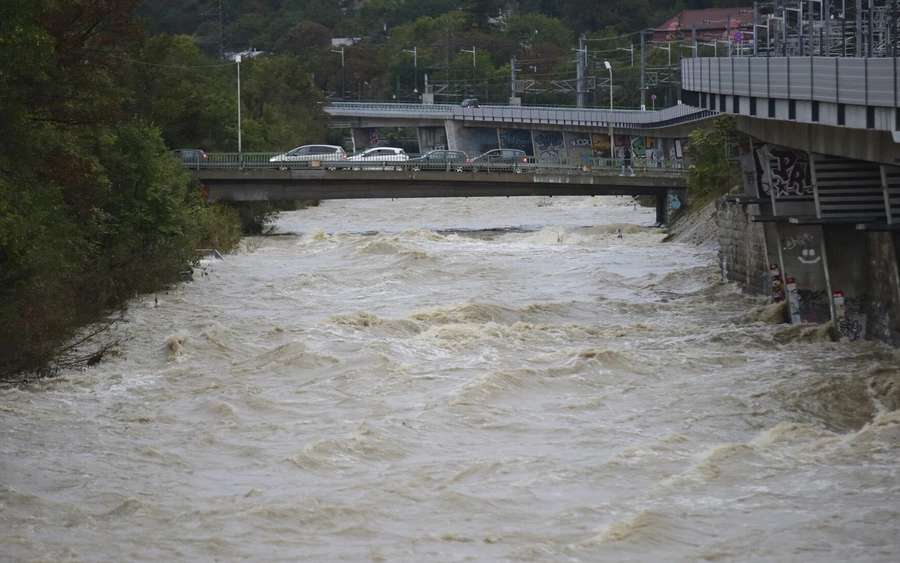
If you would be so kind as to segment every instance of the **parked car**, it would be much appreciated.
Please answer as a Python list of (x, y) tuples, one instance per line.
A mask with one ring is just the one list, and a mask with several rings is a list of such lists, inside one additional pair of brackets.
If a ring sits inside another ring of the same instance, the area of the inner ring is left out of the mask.
[(198, 168), (203, 164), (208, 163), (208, 156), (202, 149), (177, 149), (172, 151), (173, 155), (185, 165), (192, 168)]
[(409, 159), (408, 166), (413, 172), (424, 171), (438, 171), (440, 170), (461, 172), (468, 169), (470, 160), (468, 156), (465, 152), (456, 150), (432, 150), (419, 157)]
[(355, 170), (363, 169), (370, 170), (392, 169), (395, 167), (386, 165), (386, 163), (393, 162), (404, 162), (409, 160), (409, 157), (402, 148), (388, 147), (373, 147), (353, 156), (347, 158), (347, 162), (344, 167), (348, 166)]
[(480, 171), (501, 171), (521, 173), (524, 167), (528, 162), (527, 154), (523, 150), (515, 149), (492, 149), (472, 159), (472, 164), (474, 169)]
[(270, 158), (270, 162), (284, 164), (283, 168), (289, 168), (291, 163), (302, 163), (301, 166), (309, 166), (311, 162), (316, 161), (322, 162), (324, 167), (330, 169), (334, 169), (338, 167), (338, 163), (348, 159), (343, 147), (331, 145), (304, 145), (282, 154)]
[(466, 108), (480, 108), (480, 104), (477, 99), (471, 98), (473, 99), (466, 99), (461, 102), (461, 107)]

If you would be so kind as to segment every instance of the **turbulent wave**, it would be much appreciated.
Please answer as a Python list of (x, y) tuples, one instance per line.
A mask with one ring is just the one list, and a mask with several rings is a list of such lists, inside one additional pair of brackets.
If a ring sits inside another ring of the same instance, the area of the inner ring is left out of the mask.
[(182, 359), (185, 353), (185, 345), (188, 341), (188, 337), (186, 333), (182, 331), (171, 335), (166, 338), (166, 345), (170, 352), (169, 357), (169, 361), (178, 361)]
[(353, 433), (344, 436), (324, 439), (313, 442), (304, 447), (300, 452), (287, 459), (302, 470), (327, 470), (331, 468), (351, 469), (361, 463), (396, 460), (406, 455), (406, 447), (403, 440), (397, 434), (390, 434), (384, 430), (362, 422)]

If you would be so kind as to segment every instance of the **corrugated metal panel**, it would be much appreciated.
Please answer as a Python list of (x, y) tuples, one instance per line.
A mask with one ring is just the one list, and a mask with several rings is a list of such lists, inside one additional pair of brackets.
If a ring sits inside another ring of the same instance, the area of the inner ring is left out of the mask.
[(812, 84), (811, 59), (807, 58), (795, 58), (789, 59), (790, 73), (790, 98), (796, 100), (807, 100), (812, 98)]
[(693, 63), (694, 59), (684, 59), (681, 61), (682, 87), (687, 90), (694, 90), (693, 85)]
[(815, 161), (816, 188), (822, 217), (866, 217), (884, 221), (886, 216), (879, 164), (871, 162), (833, 157), (822, 157)]
[(769, 97), (778, 98), (788, 98), (788, 67), (786, 58), (769, 58), (769, 70), (768, 74), (769, 82)]
[(866, 59), (846, 59), (842, 58), (838, 60), (838, 102), (852, 104), (865, 105), (865, 70), (863, 65), (859, 62)]
[(713, 58), (710, 71), (710, 76), (711, 92), (722, 92), (721, 72), (722, 58)]
[(734, 88), (734, 94), (746, 96), (750, 95), (749, 92), (749, 58), (745, 59), (741, 59), (735, 63), (734, 68), (733, 80)]
[(823, 102), (836, 103), (836, 88), (837, 84), (835, 72), (837, 58), (817, 57), (813, 59), (813, 70), (814, 78), (813, 99)]
[(750, 87), (751, 95), (758, 97), (768, 97), (768, 87), (767, 64), (768, 59), (764, 58), (751, 59), (750, 68)]
[(885, 178), (887, 182), (886, 188), (886, 200), (889, 211), (891, 223), (900, 224), (900, 168), (889, 166), (885, 166)]
[(726, 64), (720, 64), (720, 74), (721, 92), (731, 94), (733, 91), (733, 79), (734, 59), (726, 59)]
[(708, 58), (702, 58), (701, 61), (702, 68), (701, 87), (701, 91), (709, 92), (711, 87), (711, 82), (710, 78), (711, 68), (712, 59)]
[(887, 106), (893, 106), (894, 102), (894, 80), (893, 73), (894, 61), (891, 59), (870, 59), (868, 62), (868, 105)]

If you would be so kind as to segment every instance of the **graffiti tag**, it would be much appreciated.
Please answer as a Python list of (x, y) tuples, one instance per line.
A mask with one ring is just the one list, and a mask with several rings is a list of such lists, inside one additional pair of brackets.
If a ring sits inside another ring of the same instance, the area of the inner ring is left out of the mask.
[(538, 150), (545, 151), (549, 149), (558, 149), (564, 147), (563, 137), (561, 133), (547, 133), (536, 136), (535, 140), (538, 145)]
[(513, 131), (501, 135), (502, 142), (507, 146), (521, 146), (530, 144), (530, 136), (527, 132)]
[(784, 250), (792, 250), (799, 247), (804, 247), (813, 242), (814, 238), (813, 235), (806, 233), (799, 235), (786, 239), (785, 242)]
[(580, 138), (576, 139), (571, 139), (569, 142), (570, 146), (574, 148), (592, 148), (592, 141), (588, 138)]
[(769, 153), (775, 160), (771, 169), (772, 186), (775, 190), (775, 197), (807, 195), (811, 195), (813, 191), (809, 162), (805, 154), (793, 150), (773, 148)]

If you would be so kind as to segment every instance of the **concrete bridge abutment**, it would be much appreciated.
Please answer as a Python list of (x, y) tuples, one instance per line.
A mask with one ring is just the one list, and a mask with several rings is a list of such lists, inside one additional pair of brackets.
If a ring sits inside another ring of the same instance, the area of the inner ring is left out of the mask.
[(720, 199), (717, 206), (721, 263), (725, 279), (737, 282), (750, 292), (768, 294), (775, 301), (787, 300), (789, 323), (831, 324), (834, 339), (848, 342), (875, 339), (900, 347), (900, 229), (900, 186), (896, 186), (897, 169), (873, 162), (807, 152), (746, 138), (741, 141), (741, 164), (744, 180), (744, 194)]

